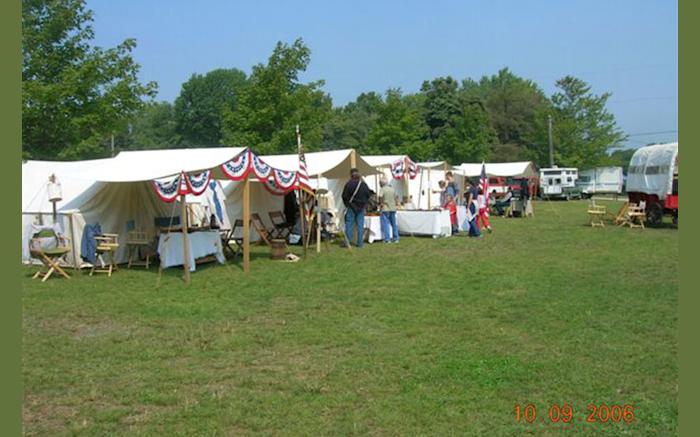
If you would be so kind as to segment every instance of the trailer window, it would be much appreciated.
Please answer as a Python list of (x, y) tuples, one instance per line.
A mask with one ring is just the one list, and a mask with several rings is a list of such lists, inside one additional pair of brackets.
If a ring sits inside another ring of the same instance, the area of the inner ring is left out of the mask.
[(555, 182), (557, 185), (561, 184), (561, 178), (557, 178), (556, 177)]
[(498, 178), (489, 178), (489, 184), (494, 185), (498, 185), (499, 183), (499, 182)]

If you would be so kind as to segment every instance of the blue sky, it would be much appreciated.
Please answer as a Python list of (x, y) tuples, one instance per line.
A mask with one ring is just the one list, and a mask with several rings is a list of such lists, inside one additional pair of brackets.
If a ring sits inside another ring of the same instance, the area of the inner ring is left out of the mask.
[[(569, 73), (587, 81), (596, 93), (613, 92), (608, 107), (624, 131), (632, 135), (627, 146), (636, 147), (650, 141), (677, 140), (677, 132), (678, 69), (677, 4), (673, 1), (548, 1), (542, 0), (520, 1), (305, 1), (301, 2), (181, 0), (158, 1), (136, 0), (88, 0), (88, 7), (95, 12), (96, 45), (111, 47), (132, 36), (138, 43), (134, 56), (142, 66), (141, 78), (159, 83), (159, 100), (174, 101), (182, 84), (192, 73), (204, 73), (215, 68), (238, 68), (249, 74), (252, 64), (265, 62), (276, 42), (303, 38), (312, 51), (311, 64), (303, 80), (325, 79), (325, 91), (331, 95), (335, 106), (345, 104), (364, 91), (384, 91), (390, 87), (399, 87), (406, 92), (417, 92), (423, 80), (449, 75), (459, 79), (493, 74), (506, 65), (516, 74), (536, 81), (548, 95), (555, 91), (554, 81)], [(637, 135), (651, 132), (666, 132), (654, 135)]]

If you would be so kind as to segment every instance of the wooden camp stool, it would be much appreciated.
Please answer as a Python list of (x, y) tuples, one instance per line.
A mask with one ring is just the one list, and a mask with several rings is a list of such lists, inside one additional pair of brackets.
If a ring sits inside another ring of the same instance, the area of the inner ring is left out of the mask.
[[(128, 232), (126, 242), (128, 254), (128, 264), (127, 268), (131, 268), (131, 266), (144, 266), (147, 270), (150, 264), (150, 258), (152, 254), (150, 250), (151, 242), (148, 233), (144, 231), (135, 231), (137, 230)], [(145, 258), (143, 262), (140, 257), (142, 252), (142, 248)]]
[[(114, 255), (119, 246), (118, 241), (118, 234), (103, 234), (100, 236), (95, 237), (97, 245), (96, 250), (96, 255), (102, 266), (100, 269), (94, 264), (89, 275), (91, 276), (95, 273), (107, 273), (110, 278), (112, 273), (112, 272), (118, 269), (114, 259)], [(104, 259), (106, 256), (109, 260), (108, 264), (105, 265)]]
[(591, 204), (588, 208), (587, 212), (589, 216), (589, 224), (593, 227), (605, 227), (603, 219), (607, 213), (606, 206), (600, 205)]
[(70, 276), (59, 266), (59, 260), (64, 256), (71, 251), (67, 238), (58, 236), (53, 231), (49, 231), (56, 239), (58, 244), (56, 248), (44, 249), (41, 246), (41, 237), (45, 238), (50, 235), (41, 235), (43, 231), (30, 240), (29, 245), (30, 253), (31, 257), (40, 261), (45, 269), (41, 269), (34, 274), (31, 279), (42, 278), (41, 282), (45, 282), (55, 272), (57, 272), (66, 279), (70, 279)]

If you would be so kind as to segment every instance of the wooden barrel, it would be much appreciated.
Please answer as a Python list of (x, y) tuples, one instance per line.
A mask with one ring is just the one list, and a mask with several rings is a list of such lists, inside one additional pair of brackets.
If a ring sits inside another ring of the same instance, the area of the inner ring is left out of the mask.
[(274, 260), (281, 260), (285, 258), (286, 252), (286, 241), (283, 239), (272, 239), (270, 247), (271, 247), (271, 258)]

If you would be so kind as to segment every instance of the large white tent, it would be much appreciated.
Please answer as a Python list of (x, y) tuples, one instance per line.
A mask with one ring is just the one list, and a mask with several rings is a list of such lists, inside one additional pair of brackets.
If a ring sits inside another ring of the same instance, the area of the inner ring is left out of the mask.
[[(151, 181), (185, 172), (194, 172), (212, 169), (217, 176), (222, 177), (218, 166), (239, 154), (244, 148), (209, 148), (205, 149), (188, 149), (133, 151), (122, 152), (114, 158), (69, 162), (53, 162), (31, 161), (23, 165), (23, 261), (28, 259), (28, 253), (24, 253), (32, 231), (32, 225), (38, 221), (38, 213), (43, 213), (41, 219), (45, 224), (50, 222), (51, 206), (45, 193), (49, 175), (55, 174), (61, 185), (63, 195), (58, 210), (61, 217), (61, 226), (65, 234), (72, 240), (71, 263), (77, 264), (84, 225), (99, 223), (104, 233), (119, 233), (121, 245), (115, 256), (116, 262), (124, 262), (128, 256), (125, 242), (127, 234), (127, 223), (132, 222), (138, 229), (153, 233), (156, 227), (154, 219), (181, 215), (176, 203), (168, 204), (159, 199), (151, 186)], [(197, 202), (203, 200), (190, 196), (187, 202)]]
[[(132, 222), (139, 229), (153, 233), (156, 229), (154, 219), (181, 215), (178, 202), (168, 204), (159, 199), (151, 186), (151, 181), (173, 176), (177, 174), (212, 170), (212, 178), (224, 178), (220, 165), (241, 153), (244, 148), (214, 148), (125, 151), (113, 158), (97, 160), (68, 162), (53, 162), (31, 161), (23, 165), (23, 252), (33, 229), (31, 225), (38, 221), (36, 213), (43, 212), (43, 223), (50, 224), (51, 205), (48, 201), (46, 186), (50, 175), (54, 173), (62, 185), (63, 199), (58, 208), (65, 234), (73, 240), (72, 258), (79, 255), (83, 228), (87, 224), (100, 223), (103, 232), (119, 233), (121, 243), (126, 239), (127, 222)], [(312, 184), (324, 186), (336, 195), (339, 216), (344, 208), (340, 199), (344, 180), (353, 166), (368, 175), (377, 172), (352, 150), (306, 153), (307, 167)], [(233, 181), (222, 179), (218, 192), (226, 212), (226, 223), (243, 218), (244, 181)], [(282, 211), (283, 197), (270, 194), (254, 177), (249, 185), (251, 212), (257, 212), (265, 220), (268, 211)], [(281, 170), (298, 171), (298, 154), (261, 156), (268, 165)], [(187, 203), (204, 203), (206, 212), (213, 213), (211, 205), (212, 191), (200, 197), (187, 195)], [(126, 245), (121, 244), (115, 258), (119, 262), (124, 262), (128, 256)], [(251, 229), (251, 240), (257, 239), (257, 234)], [(30, 255), (23, 253), (23, 260)]]
[[(351, 168), (357, 168), (364, 175), (374, 175), (380, 172), (364, 158), (351, 149), (329, 151), (311, 152), (305, 154), (307, 170), (312, 188), (324, 188), (328, 190), (331, 201), (331, 207), (337, 220), (336, 224), (340, 226), (345, 210), (342, 200), (342, 193), (345, 183), (349, 178)], [(290, 171), (299, 169), (299, 160), (297, 154), (286, 154), (284, 155), (265, 155), (261, 157), (266, 163), (276, 168)], [(229, 212), (229, 217), (241, 217), (239, 200), (242, 195), (238, 184), (231, 183), (226, 188)], [(282, 199), (270, 199), (266, 202), (257, 200), (261, 193), (255, 191), (250, 194), (259, 206), (257, 211), (263, 218), (268, 212), (282, 209)]]

